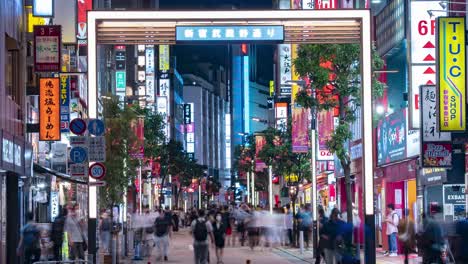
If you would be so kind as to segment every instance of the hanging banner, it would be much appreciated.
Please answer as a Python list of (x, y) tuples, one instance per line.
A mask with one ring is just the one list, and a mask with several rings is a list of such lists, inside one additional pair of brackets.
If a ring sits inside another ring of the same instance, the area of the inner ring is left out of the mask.
[(137, 118), (139, 119), (133, 121), (131, 125), (131, 127), (135, 134), (137, 139), (132, 147), (132, 149), (130, 152), (130, 156), (135, 159), (142, 159), (144, 156), (144, 119), (142, 118)]
[(266, 163), (256, 157), (258, 157), (258, 155), (265, 145), (266, 144), (266, 140), (264, 136), (258, 135), (255, 136), (256, 146), (255, 160), (256, 164), (256, 171), (261, 171), (266, 168), (267, 168)]
[(309, 131), (308, 127), (309, 123), (309, 113), (308, 109), (302, 108), (292, 108), (292, 152), (297, 153), (307, 153), (309, 148)]
[(440, 131), (448, 132), (453, 131), (466, 131), (466, 52), (465, 33), (466, 29), (464, 17), (438, 17), (437, 22), (437, 73), (439, 93), (439, 125)]
[(60, 78), (60, 114), (61, 128), (61, 132), (69, 132), (70, 114), (70, 80), (69, 76), (65, 75), (61, 75)]
[(87, 44), (87, 11), (93, 10), (92, 9), (93, 4), (92, 0), (77, 0), (77, 37), (79, 46), (82, 46)]
[(61, 26), (54, 25), (56, 26), (34, 26), (34, 41), (35, 45), (34, 52), (34, 63), (36, 72), (60, 72), (61, 57), (60, 52), (61, 54)]
[(423, 161), (423, 167), (452, 167), (452, 142), (447, 143), (431, 142), (424, 142), (422, 147)]
[(39, 116), (39, 141), (61, 141), (60, 124), (60, 78), (40, 78), (39, 111), (40, 115)]
[(421, 124), (422, 137), (422, 141), (431, 142), (451, 141), (451, 132), (440, 132), (437, 126), (437, 89), (435, 85), (431, 85), (429, 86), (421, 86), (421, 92), (420, 90), (421, 100), (421, 118), (422, 126)]
[(333, 154), (330, 151), (327, 146), (327, 142), (330, 138), (334, 130), (334, 118), (333, 114), (334, 114), (332, 110), (328, 111), (321, 111), (317, 113), (317, 123), (318, 137), (317, 160), (334, 160)]

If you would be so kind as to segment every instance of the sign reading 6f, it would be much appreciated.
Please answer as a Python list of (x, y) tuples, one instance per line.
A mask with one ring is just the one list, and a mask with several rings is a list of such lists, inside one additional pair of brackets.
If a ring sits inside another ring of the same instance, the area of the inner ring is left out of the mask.
[(466, 26), (464, 17), (439, 17), (437, 20), (437, 46), (438, 78), (437, 82), (439, 86), (439, 125), (440, 131), (465, 131), (466, 127), (466, 72), (465, 31)]
[(435, 20), (420, 20), (418, 24), (418, 31), (420, 35), (427, 35), (429, 32), (430, 34), (431, 35), (435, 35), (436, 26), (435, 25)]

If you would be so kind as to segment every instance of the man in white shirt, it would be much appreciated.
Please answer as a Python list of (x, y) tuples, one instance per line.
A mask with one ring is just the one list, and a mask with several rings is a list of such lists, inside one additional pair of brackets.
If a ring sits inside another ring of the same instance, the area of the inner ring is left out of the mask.
[(397, 238), (399, 217), (398, 213), (395, 212), (393, 204), (388, 204), (387, 207), (387, 214), (386, 219), (385, 221), (387, 225), (386, 229), (386, 233), (388, 237), (389, 250), (388, 252), (389, 256), (397, 256)]
[(64, 227), (64, 231), (68, 233), (68, 240), (71, 248), (70, 255), (71, 260), (79, 259), (84, 260), (84, 251), (85, 236), (82, 229), (77, 216), (77, 212), (78, 206), (76, 205), (70, 210), (66, 219)]

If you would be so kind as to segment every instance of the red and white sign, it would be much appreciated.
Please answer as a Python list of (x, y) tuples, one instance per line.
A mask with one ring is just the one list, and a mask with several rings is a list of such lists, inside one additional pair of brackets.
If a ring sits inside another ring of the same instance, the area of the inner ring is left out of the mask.
[(315, 9), (337, 9), (338, 7), (338, 0), (315, 0)]
[(419, 90), (421, 85), (436, 85), (436, 70), (435, 63), (436, 51), (435, 47), (436, 41), (435, 35), (436, 31), (435, 24), (435, 20), (437, 16), (444, 15), (444, 12), (433, 12), (432, 18), (428, 13), (429, 10), (441, 10), (440, 1), (411, 1), (410, 13), (411, 23), (411, 40), (410, 44), (411, 48), (411, 75), (410, 96), (409, 104), (410, 108), (409, 121), (409, 127), (412, 129), (418, 129), (420, 126), (420, 117)]
[(87, 42), (87, 12), (88, 10), (92, 10), (92, 0), (77, 0), (77, 34), (78, 44), (81, 45), (85, 45)]
[(97, 180), (98, 180), (102, 179), (105, 175), (106, 173), (106, 169), (104, 165), (104, 164), (98, 162), (96, 163), (95, 163), (89, 167), (89, 176)]

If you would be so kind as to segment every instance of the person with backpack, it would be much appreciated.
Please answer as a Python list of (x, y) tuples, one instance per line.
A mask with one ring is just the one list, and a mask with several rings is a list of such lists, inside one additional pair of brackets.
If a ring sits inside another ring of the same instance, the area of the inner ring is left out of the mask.
[(164, 261), (168, 261), (169, 236), (170, 236), (172, 224), (171, 223), (167, 216), (166, 216), (162, 210), (160, 210), (158, 216), (155, 220), (154, 225), (155, 244), (158, 252), (157, 255), (157, 260), (162, 260), (160, 259), (164, 258)]
[(51, 233), (51, 239), (53, 243), (54, 260), (59, 261), (63, 260), (62, 259), (62, 251), (63, 237), (65, 221), (67, 216), (68, 212), (66, 208), (64, 208), (60, 211), (59, 215), (54, 220), (52, 224)]
[(198, 214), (198, 218), (193, 221), (191, 225), (191, 233), (194, 240), (193, 244), (194, 252), (195, 264), (205, 264), (209, 262), (208, 253), (209, 255), (209, 247), (208, 236), (213, 244), (214, 242), (213, 228), (210, 222), (206, 219), (204, 210), (200, 209)]
[(36, 225), (33, 220), (33, 214), (28, 212), (27, 217), (27, 223), (21, 231), (21, 235), (19, 243), (17, 250), (17, 256), (24, 256), (24, 263), (27, 264), (36, 262), (40, 260), (40, 256), (41, 252), (40, 247), (40, 230)]
[(398, 249), (397, 244), (398, 224), (400, 219), (399, 214), (395, 212), (394, 205), (392, 204), (388, 204), (387, 207), (387, 216), (385, 221), (387, 225), (386, 229), (386, 233), (388, 238), (389, 249), (386, 255), (388, 255), (392, 257), (398, 256), (397, 253)]

